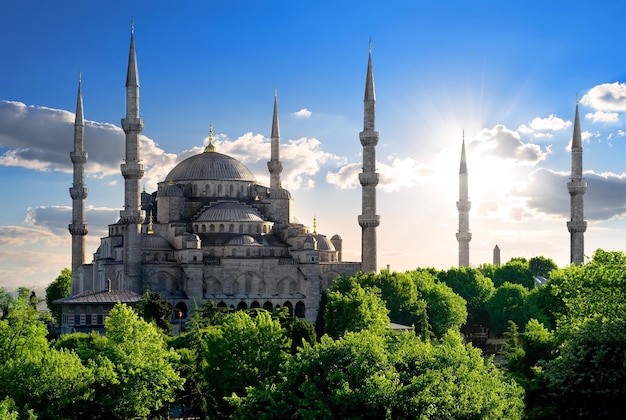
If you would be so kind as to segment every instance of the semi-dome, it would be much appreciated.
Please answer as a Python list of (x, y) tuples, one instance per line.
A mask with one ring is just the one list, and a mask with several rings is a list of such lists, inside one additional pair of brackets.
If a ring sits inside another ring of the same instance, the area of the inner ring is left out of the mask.
[(260, 245), (252, 236), (248, 235), (239, 235), (228, 241), (228, 245)]
[(208, 180), (217, 180), (240, 181), (256, 182), (256, 178), (248, 168), (241, 162), (229, 156), (220, 153), (209, 151), (204, 152), (190, 157), (181, 162), (172, 169), (165, 179), (166, 182), (182, 182)]
[(258, 214), (256, 210), (248, 206), (235, 202), (220, 202), (206, 209), (196, 220), (198, 222), (221, 222), (225, 221), (240, 222), (262, 222), (263, 220)]
[(160, 197), (183, 197), (184, 195), (182, 190), (177, 186), (172, 183), (168, 183), (159, 190), (158, 189), (157, 195)]
[(314, 237), (316, 239), (317, 243), (317, 249), (320, 251), (336, 251), (336, 250), (334, 246), (328, 238), (324, 235), (319, 234), (315, 234)]
[(142, 250), (146, 251), (169, 250), (173, 249), (172, 245), (164, 238), (162, 236), (155, 234), (150, 234), (144, 233), (142, 235), (141, 244)]

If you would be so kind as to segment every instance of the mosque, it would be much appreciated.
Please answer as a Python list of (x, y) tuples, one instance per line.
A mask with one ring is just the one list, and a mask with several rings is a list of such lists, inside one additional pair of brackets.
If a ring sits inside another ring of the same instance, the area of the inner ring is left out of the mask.
[(144, 174), (139, 138), (143, 125), (139, 110), (139, 82), (133, 29), (131, 34), (126, 86), (126, 114), (121, 123), (125, 136), (125, 158), (120, 170), (124, 179), (124, 205), (118, 221), (108, 226), (108, 236), (102, 238), (91, 262), (86, 262), (85, 239), (88, 232), (84, 207), (88, 192), (84, 183), (84, 167), (86, 160), (82, 90), (79, 81), (74, 129), (74, 150), (70, 155), (73, 165), (73, 184), (70, 190), (73, 205), (72, 220), (69, 229), (72, 239), (72, 283), (70, 296), (57, 301), (63, 308), (62, 328), (67, 332), (102, 328), (106, 315), (117, 302), (136, 304), (146, 290), (160, 293), (184, 320), (192, 309), (210, 300), (220, 307), (237, 309), (286, 307), (293, 316), (315, 321), (322, 292), (341, 274), (352, 275), (359, 271), (373, 272), (377, 270), (376, 230), (380, 219), (376, 212), (376, 188), (378, 181), (374, 157), (379, 134), (375, 129), (375, 95), (371, 48), (369, 52), (364, 101), (364, 129), (359, 135), (363, 150), (363, 172), (359, 174), (362, 191), (362, 214), (357, 217), (362, 233), (362, 262), (346, 262), (342, 261), (342, 238), (338, 235), (328, 237), (304, 225), (295, 218), (292, 195), (281, 185), (280, 137), (277, 98), (275, 94), (271, 127), (271, 155), (267, 164), (270, 175), (270, 186), (261, 185), (253, 174), (242, 162), (219, 152), (213, 143), (212, 128), (204, 151), (177, 164), (151, 194), (140, 190), (140, 181)]

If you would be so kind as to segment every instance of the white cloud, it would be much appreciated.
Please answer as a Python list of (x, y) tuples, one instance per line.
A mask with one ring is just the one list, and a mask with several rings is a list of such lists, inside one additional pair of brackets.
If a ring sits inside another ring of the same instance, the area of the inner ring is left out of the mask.
[(533, 130), (547, 130), (556, 131), (564, 129), (572, 125), (570, 121), (565, 121), (554, 114), (550, 114), (547, 118), (542, 118), (536, 117), (531, 121), (530, 126)]
[(606, 83), (594, 86), (581, 98), (580, 103), (600, 111), (606, 111), (621, 112), (626, 111), (626, 84), (618, 82)]
[(543, 151), (539, 145), (530, 143), (523, 143), (518, 132), (507, 128), (506, 126), (499, 124), (492, 129), (485, 128), (478, 132), (476, 138), (471, 141), (469, 147), (475, 153), (479, 155), (492, 157), (506, 160), (517, 166), (532, 166), (546, 159), (550, 149)]
[(300, 110), (293, 113), (291, 114), (296, 118), (302, 119), (306, 119), (311, 117), (312, 113), (311, 111), (305, 108), (300, 109)]
[(593, 113), (587, 113), (584, 118), (590, 120), (593, 122), (618, 122), (619, 113), (613, 112), (597, 111)]

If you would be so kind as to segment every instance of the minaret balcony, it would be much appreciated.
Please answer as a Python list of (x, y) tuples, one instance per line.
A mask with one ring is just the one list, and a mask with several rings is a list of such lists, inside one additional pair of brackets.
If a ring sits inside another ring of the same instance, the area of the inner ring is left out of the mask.
[(379, 138), (379, 134), (377, 131), (369, 130), (365, 130), (367, 131), (360, 132), (359, 135), (360, 141), (363, 147), (370, 146), (376, 146), (378, 142)]
[(71, 160), (73, 164), (85, 164), (88, 158), (88, 154), (85, 152), (70, 152), (70, 154)]
[(267, 163), (268, 169), (271, 174), (280, 173), (281, 173), (283, 169), (283, 165), (281, 161), (270, 161), (268, 162)]
[(129, 163), (125, 163), (121, 164), (121, 172), (124, 178), (137, 179), (142, 178), (144, 174), (144, 166), (142, 163), (133, 162)]
[(358, 175), (360, 183), (363, 186), (376, 186), (379, 182), (379, 174), (375, 172), (363, 172)]
[(78, 187), (70, 187), (69, 189), (70, 195), (72, 199), (86, 199), (88, 195), (88, 189), (85, 187), (80, 186)]
[(370, 215), (359, 215), (358, 217), (358, 221), (359, 225), (363, 228), (375, 227), (379, 226), (380, 222), (380, 216), (378, 215), (368, 216)]
[(82, 236), (87, 235), (88, 231), (88, 225), (84, 223), (72, 223), (68, 225), (68, 229), (72, 236), (73, 235), (80, 235)]
[(120, 213), (120, 221), (124, 224), (141, 224), (144, 220), (144, 216), (143, 211), (139, 210), (121, 210)]
[(572, 233), (582, 233), (586, 231), (587, 225), (587, 221), (583, 220), (571, 220), (567, 222), (567, 227), (569, 232)]
[(457, 241), (462, 242), (468, 242), (471, 240), (472, 236), (472, 234), (468, 232), (457, 232), (456, 235)]
[(568, 190), (571, 195), (577, 195), (584, 194), (587, 188), (587, 182), (583, 180), (570, 180), (567, 185)]
[(140, 118), (123, 118), (121, 121), (122, 128), (125, 133), (133, 131), (142, 131), (142, 130), (144, 126), (143, 120)]
[(460, 212), (469, 212), (469, 211), (471, 208), (471, 202), (466, 200), (462, 201), (458, 201), (456, 202), (457, 210)]

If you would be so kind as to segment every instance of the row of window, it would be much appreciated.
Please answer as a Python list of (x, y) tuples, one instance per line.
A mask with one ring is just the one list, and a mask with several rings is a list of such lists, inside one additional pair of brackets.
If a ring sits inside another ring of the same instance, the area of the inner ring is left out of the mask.
[(269, 232), (269, 227), (267, 223), (262, 224), (254, 223), (239, 223), (236, 225), (232, 223), (228, 225), (228, 231), (225, 224), (220, 224), (216, 226), (215, 224), (209, 224), (207, 229), (207, 225), (203, 223), (204, 224), (194, 224), (194, 232), (199, 233), (213, 233), (218, 232), (222, 233), (225, 232), (234, 233), (238, 230), (238, 233), (261, 233), (265, 234)]
[[(217, 305), (218, 308), (229, 308), (238, 310), (242, 310), (260, 308), (270, 311), (281, 308), (280, 304), (276, 304), (275, 306), (269, 301), (264, 302), (262, 307), (258, 301), (253, 301), (248, 308), (247, 302), (241, 301), (239, 302), (236, 307), (233, 305), (228, 306), (224, 301), (220, 301)], [(300, 301), (296, 302), (295, 309), (293, 305), (290, 301), (285, 301), (282, 307), (287, 308), (289, 316), (294, 316), (300, 318), (304, 318), (305, 316), (306, 310), (304, 302)]]

